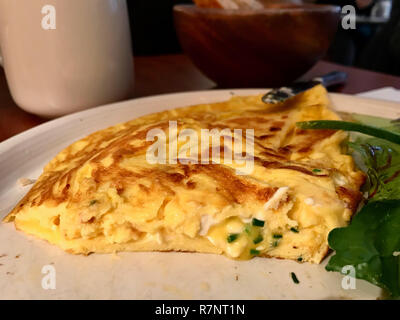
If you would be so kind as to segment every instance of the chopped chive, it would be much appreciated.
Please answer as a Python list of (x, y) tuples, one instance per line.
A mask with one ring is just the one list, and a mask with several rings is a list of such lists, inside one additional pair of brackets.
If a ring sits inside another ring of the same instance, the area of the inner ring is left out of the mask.
[(292, 227), (290, 230), (295, 233), (299, 233), (299, 230), (296, 228)]
[(303, 258), (301, 256), (297, 258), (297, 261), (302, 262), (303, 260)]
[(245, 226), (245, 230), (244, 228), (245, 233), (250, 234), (251, 232), (251, 225), (250, 224), (246, 224)]
[(299, 284), (300, 282), (297, 277), (295, 273), (293, 272), (291, 272), (291, 277), (293, 281), (295, 284)]
[(97, 203), (99, 201), (97, 200), (91, 200), (89, 204), (89, 206), (91, 206)]
[(279, 241), (277, 240), (273, 242), (272, 245), (273, 247), (277, 247), (279, 243)]
[(252, 223), (253, 226), (262, 227), (264, 226), (265, 222), (261, 220), (255, 219), (257, 218), (253, 218)]
[(234, 242), (238, 238), (239, 234), (230, 234), (227, 238), (227, 242), (230, 243)]
[(274, 234), (273, 237), (275, 239), (281, 239), (283, 236), (280, 234)]
[(257, 244), (263, 241), (263, 239), (262, 235), (258, 235), (253, 241), (254, 244)]
[(323, 170), (319, 169), (316, 168), (312, 170), (312, 172), (317, 173), (323, 172), (321, 171)]
[(250, 249), (250, 254), (253, 255), (259, 255), (260, 253), (260, 251), (255, 249)]

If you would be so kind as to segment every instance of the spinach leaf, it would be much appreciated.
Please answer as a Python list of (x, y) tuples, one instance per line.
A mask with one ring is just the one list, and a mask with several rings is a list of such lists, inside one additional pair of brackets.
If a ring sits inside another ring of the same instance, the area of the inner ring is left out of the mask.
[(377, 201), (367, 204), (355, 217), (349, 227), (335, 229), (330, 232), (328, 240), (329, 244), (332, 249), (336, 250), (336, 254), (331, 258), (326, 268), (329, 271), (334, 271), (341, 272), (343, 267), (350, 265), (355, 268), (355, 274), (357, 278), (363, 279), (389, 291), (392, 298), (400, 298), (400, 257), (395, 253), (400, 252), (400, 200), (392, 201)]
[(400, 199), (400, 145), (395, 144), (381, 139), (358, 136), (353, 142), (349, 142), (349, 146), (356, 152), (353, 156), (360, 168), (364, 170), (367, 175), (367, 182), (363, 188), (368, 192), (368, 199), (372, 201), (391, 200)]

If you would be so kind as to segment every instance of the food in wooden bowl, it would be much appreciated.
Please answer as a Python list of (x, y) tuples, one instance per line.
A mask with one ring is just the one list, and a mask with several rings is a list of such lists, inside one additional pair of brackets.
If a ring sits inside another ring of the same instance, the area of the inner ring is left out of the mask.
[(177, 33), (184, 51), (201, 71), (221, 87), (274, 87), (290, 83), (310, 69), (326, 52), (336, 32), (340, 16), (340, 8), (335, 6), (317, 5), (306, 5), (282, 4), (266, 4), (264, 9), (240, 9), (202, 8), (191, 5), (179, 5), (174, 7), (174, 14)]
[(285, 3), (294, 3), (301, 4), (303, 0), (194, 0), (195, 4), (199, 7), (208, 8), (213, 8), (236, 9), (260, 9), (272, 3), (278, 3), (276, 2)]

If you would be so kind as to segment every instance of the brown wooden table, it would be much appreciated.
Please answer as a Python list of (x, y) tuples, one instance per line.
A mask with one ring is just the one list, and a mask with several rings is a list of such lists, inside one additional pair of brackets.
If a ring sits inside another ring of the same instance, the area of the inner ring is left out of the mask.
[[(135, 86), (133, 90), (133, 97), (140, 97), (152, 95), (176, 92), (199, 90), (204, 90), (216, 88), (215, 84), (204, 76), (197, 70), (186, 56), (182, 55), (163, 55), (165, 56), (135, 57)], [(351, 67), (347, 67), (323, 61), (319, 61), (303, 78), (308, 79), (315, 76), (330, 72), (335, 70), (348, 72), (349, 78), (348, 83), (344, 86), (335, 88), (334, 91), (351, 94), (358, 93), (387, 86), (391, 86), (400, 89), (400, 77), (396, 77)], [(8, 89), (5, 77), (4, 72), (0, 70), (0, 142), (14, 135), (45, 122), (46, 120), (25, 112), (14, 103)]]

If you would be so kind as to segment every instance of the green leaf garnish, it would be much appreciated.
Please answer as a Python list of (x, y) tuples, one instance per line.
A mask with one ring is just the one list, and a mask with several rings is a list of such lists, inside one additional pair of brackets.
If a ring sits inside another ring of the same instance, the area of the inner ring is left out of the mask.
[(368, 203), (357, 213), (348, 227), (333, 229), (328, 236), (329, 246), (337, 252), (326, 265), (326, 270), (342, 272), (344, 266), (353, 266), (356, 278), (365, 280), (386, 290), (391, 298), (400, 298), (400, 257), (395, 253), (400, 252), (400, 122), (392, 120), (359, 115), (354, 115), (353, 119), (362, 123), (355, 123), (339, 121), (318, 121), (298, 124), (301, 128), (345, 130), (359, 132), (367, 135), (353, 134), (353, 141), (348, 143), (353, 152), (353, 156), (358, 166), (367, 174), (367, 181), (363, 188), (368, 196)]
[(374, 138), (370, 138), (358, 137), (354, 142), (350, 142), (349, 145), (357, 154), (354, 158), (355, 158), (359, 167), (364, 168), (368, 178), (364, 188), (368, 193), (368, 198), (373, 201), (400, 199), (400, 146), (390, 142)]
[(351, 118), (356, 122), (362, 123), (363, 124), (385, 129), (389, 131), (392, 131), (400, 133), (400, 120), (398, 119), (393, 120), (393, 119), (382, 118), (380, 117), (372, 116), (357, 114), (351, 114)]
[(281, 239), (283, 236), (280, 234), (274, 234), (273, 237), (275, 239)]
[(297, 228), (293, 227), (289, 230), (295, 233), (299, 233), (299, 230)]
[(297, 122), (296, 124), (299, 128), (304, 129), (321, 129), (342, 130), (361, 133), (383, 139), (390, 141), (397, 144), (400, 144), (400, 133), (395, 132), (391, 131), (385, 129), (359, 123), (343, 121), (331, 120), (315, 120), (317, 121)]
[(239, 234), (230, 234), (229, 236), (228, 234), (227, 241), (229, 243), (231, 243), (237, 240), (239, 236)]
[(323, 170), (319, 169), (316, 168), (311, 171), (314, 173), (318, 173), (323, 172), (321, 171)]
[(256, 219), (257, 218), (253, 218), (252, 223), (253, 226), (262, 227), (264, 227), (265, 223), (264, 221)]
[(331, 258), (326, 268), (329, 271), (334, 271), (341, 272), (343, 267), (350, 265), (354, 267), (356, 278), (365, 280), (389, 291), (392, 298), (400, 298), (400, 256), (393, 255), (400, 250), (400, 200), (394, 201), (378, 201), (370, 203), (364, 207), (354, 218), (350, 226), (343, 228), (337, 228), (330, 232), (328, 239), (329, 244), (332, 249), (336, 250), (336, 254)]

